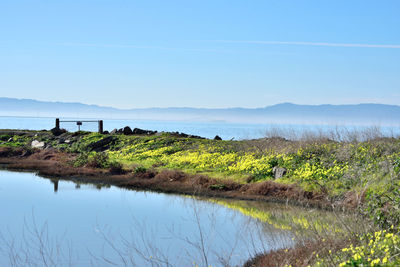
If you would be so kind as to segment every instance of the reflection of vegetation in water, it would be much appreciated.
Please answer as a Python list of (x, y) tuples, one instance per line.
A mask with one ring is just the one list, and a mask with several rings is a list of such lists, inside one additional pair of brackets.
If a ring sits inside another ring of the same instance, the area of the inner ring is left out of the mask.
[(320, 211), (316, 210), (308, 210), (295, 207), (269, 203), (262, 203), (251, 201), (238, 201), (217, 199), (219, 200), (210, 199), (209, 201), (240, 212), (245, 215), (267, 223), (278, 229), (287, 230), (300, 234), (305, 234), (306, 232), (321, 233), (340, 233), (344, 231), (343, 224), (348, 223), (354, 219), (350, 216), (347, 216), (343, 214), (338, 215), (331, 212)]

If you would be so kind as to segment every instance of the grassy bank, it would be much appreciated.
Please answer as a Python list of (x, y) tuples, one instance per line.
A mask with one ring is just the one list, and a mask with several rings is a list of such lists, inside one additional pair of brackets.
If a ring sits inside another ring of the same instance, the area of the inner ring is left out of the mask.
[[(161, 173), (165, 170), (178, 170), (189, 175), (210, 177), (212, 181), (207, 185), (209, 190), (246, 192), (250, 189), (266, 195), (275, 193), (267, 185), (281, 186), (281, 191), (297, 188), (306, 196), (310, 193), (310, 199), (321, 201), (325, 205), (352, 208), (376, 224), (375, 233), (360, 233), (355, 224), (349, 227), (347, 234), (348, 238), (339, 242), (331, 241), (330, 246), (316, 255), (312, 248), (303, 252), (305, 258), (310, 252), (309, 262), (292, 263), (296, 265), (305, 264), (355, 266), (371, 266), (396, 265), (400, 264), (398, 244), (399, 240), (398, 227), (400, 216), (399, 206), (400, 202), (400, 139), (371, 136), (360, 141), (355, 138), (351, 138), (335, 141), (325, 136), (315, 136), (299, 140), (292, 140), (276, 137), (255, 140), (229, 141), (179, 137), (173, 134), (164, 133), (159, 135), (105, 135), (94, 133), (64, 133), (58, 136), (46, 131), (39, 132), (31, 131), (22, 132), (8, 131), (0, 131), (0, 147), (7, 148), (9, 157), (15, 151), (22, 150), (29, 154), (37, 151), (31, 147), (33, 139), (45, 143), (41, 151), (50, 150), (62, 151), (69, 155), (68, 164), (75, 168), (85, 167), (109, 170), (113, 173), (120, 174), (132, 173), (140, 176), (150, 173)], [(282, 177), (274, 177), (277, 167), (285, 171)], [(258, 262), (254, 260), (253, 265), (262, 264), (262, 255)], [(281, 198), (289, 196), (282, 193)]]

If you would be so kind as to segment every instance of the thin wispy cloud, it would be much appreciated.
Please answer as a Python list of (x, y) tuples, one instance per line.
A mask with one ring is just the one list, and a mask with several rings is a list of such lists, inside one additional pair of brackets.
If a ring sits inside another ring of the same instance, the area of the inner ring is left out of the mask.
[[(254, 54), (254, 50), (230, 49), (224, 49), (204, 48), (182, 47), (172, 47), (162, 46), (142, 45), (120, 44), (89, 43), (73, 42), (63, 42), (61, 43), (38, 43), (41, 45), (51, 45), (71, 47), (83, 47), (104, 48), (127, 49), (134, 49), (157, 50), (173, 51), (192, 52), (196, 52), (217, 53), (243, 54)], [(273, 52), (275, 53), (261, 53), (261, 54), (270, 55), (272, 54), (277, 55), (277, 54), (284, 55), (292, 55), (288, 53), (279, 53)], [(194, 43), (191, 40), (190, 43)], [(258, 50), (257, 54), (260, 54)]]
[(295, 42), (289, 41), (262, 41), (242, 40), (213, 40), (209, 42), (228, 43), (256, 44), (275, 45), (285, 45), (308, 46), (315, 46), (332, 47), (336, 47), (359, 48), (377, 48), (396, 49), (400, 49), (400, 44), (371, 44), (349, 43), (340, 43), (318, 42), (303, 42), (293, 41)]
[(182, 48), (173, 47), (157, 46), (143, 46), (139, 45), (119, 44), (112, 44), (90, 43), (80, 43), (70, 42), (67, 42), (63, 43), (55, 43), (52, 45), (66, 46), (87, 47), (109, 48), (121, 48), (142, 49), (150, 49), (163, 50), (184, 51), (188, 51), (207, 52), (217, 52), (219, 51), (214, 49)]

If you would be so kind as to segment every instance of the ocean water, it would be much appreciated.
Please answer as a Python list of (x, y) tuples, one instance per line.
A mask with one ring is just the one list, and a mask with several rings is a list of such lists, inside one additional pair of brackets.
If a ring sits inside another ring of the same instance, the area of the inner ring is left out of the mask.
[[(369, 126), (337, 125), (310, 125), (288, 124), (256, 124), (236, 123), (214, 122), (197, 122), (175, 121), (159, 121), (137, 120), (115, 120), (104, 120), (104, 129), (109, 131), (127, 126), (134, 128), (139, 128), (147, 130), (174, 132), (182, 132), (188, 134), (201, 136), (207, 138), (213, 138), (217, 135), (226, 140), (231, 140), (254, 139), (268, 137), (274, 134), (289, 138), (293, 137), (297, 138), (311, 133), (318, 134), (337, 132), (344, 134), (354, 131), (364, 131), (372, 133), (377, 130), (386, 136), (398, 136), (400, 133), (400, 125), (391, 127), (375, 125)], [(0, 129), (19, 129), (40, 130), (45, 129), (49, 130), (55, 126), (55, 118), (17, 117), (0, 117)], [(97, 131), (99, 125), (95, 122), (87, 123), (84, 122), (80, 130), (93, 131)], [(60, 127), (72, 131), (77, 131), (78, 127), (76, 123), (68, 122), (61, 123)], [(65, 120), (91, 120), (86, 118), (65, 118)]]

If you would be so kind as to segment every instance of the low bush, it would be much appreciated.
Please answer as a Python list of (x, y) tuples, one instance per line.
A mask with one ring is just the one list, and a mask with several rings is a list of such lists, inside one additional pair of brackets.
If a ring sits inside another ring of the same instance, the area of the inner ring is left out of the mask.
[(111, 161), (109, 164), (109, 169), (111, 174), (124, 174), (126, 172), (123, 168), (123, 165), (120, 163), (115, 161)]
[(85, 153), (80, 153), (76, 159), (74, 160), (73, 165), (76, 167), (80, 167), (85, 166), (93, 168), (109, 168), (110, 166), (110, 161), (108, 156), (107, 153), (103, 153), (103, 152), (99, 153), (95, 152), (83, 152)]
[(88, 167), (97, 168), (108, 168), (110, 164), (108, 155), (107, 154), (102, 152), (101, 153), (97, 153), (95, 152), (89, 154), (87, 165)]
[(139, 166), (137, 167), (132, 171), (136, 174), (141, 173), (145, 173), (147, 170), (145, 167)]

